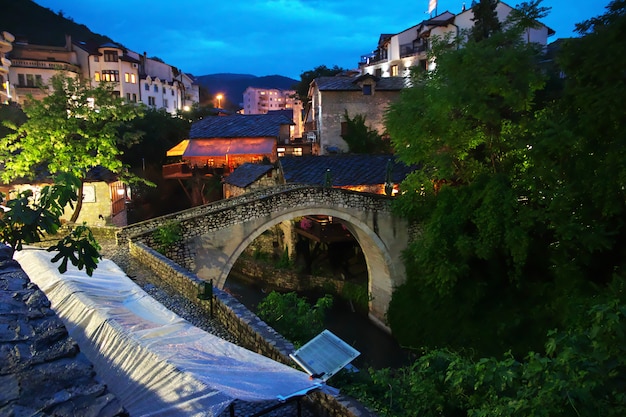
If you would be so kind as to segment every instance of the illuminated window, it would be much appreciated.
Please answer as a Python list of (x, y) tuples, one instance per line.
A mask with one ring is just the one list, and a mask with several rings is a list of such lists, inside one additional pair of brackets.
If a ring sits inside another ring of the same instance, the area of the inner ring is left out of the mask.
[(131, 74), (130, 80), (132, 81), (129, 81), (133, 84), (136, 84), (136, 74), (132, 73), (134, 74)]
[(100, 72), (95, 72), (94, 75), (94, 79), (96, 82), (100, 82), (101, 81)]
[(125, 77), (124, 75), (125, 81), (126, 83), (130, 82), (130, 75), (129, 73), (125, 73)]
[(284, 157), (285, 153), (285, 149), (284, 147), (281, 147), (277, 148), (277, 151), (278, 157)]
[(119, 82), (120, 78), (119, 77), (119, 71), (117, 70), (103, 70), (102, 73), (102, 81), (109, 82)]
[(298, 147), (294, 148), (293, 149), (293, 156), (301, 156), (303, 155), (303, 151), (302, 148)]
[(117, 62), (118, 60), (118, 52), (114, 50), (105, 50), (104, 53), (104, 61), (107, 62)]
[(398, 76), (398, 65), (393, 65), (391, 68), (391, 76)]

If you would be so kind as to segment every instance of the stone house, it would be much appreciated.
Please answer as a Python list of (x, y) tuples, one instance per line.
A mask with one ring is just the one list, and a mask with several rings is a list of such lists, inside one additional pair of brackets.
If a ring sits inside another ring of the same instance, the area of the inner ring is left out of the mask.
[(365, 116), (365, 123), (372, 129), (383, 135), (385, 131), (384, 124), (384, 114), (388, 106), (398, 98), (401, 90), (406, 86), (407, 79), (403, 77), (391, 77), (381, 78), (368, 74), (358, 76), (319, 77), (312, 81), (308, 94), (310, 101), (305, 118), (305, 129), (304, 138), (314, 143), (314, 154), (324, 155), (349, 151), (348, 146), (342, 137), (346, 126), (345, 119), (346, 111), (349, 118), (353, 118), (357, 115)]
[(277, 170), (274, 165), (264, 164), (244, 163), (223, 179), (223, 194), (224, 198), (236, 197), (259, 188), (269, 187), (277, 185)]

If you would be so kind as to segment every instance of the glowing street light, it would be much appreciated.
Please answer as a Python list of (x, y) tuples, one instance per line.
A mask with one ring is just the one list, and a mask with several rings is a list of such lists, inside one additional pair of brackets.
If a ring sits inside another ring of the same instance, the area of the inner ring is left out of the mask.
[(221, 93), (217, 95), (216, 98), (218, 101), (218, 106), (216, 107), (221, 108), (221, 101), (223, 97), (223, 96)]

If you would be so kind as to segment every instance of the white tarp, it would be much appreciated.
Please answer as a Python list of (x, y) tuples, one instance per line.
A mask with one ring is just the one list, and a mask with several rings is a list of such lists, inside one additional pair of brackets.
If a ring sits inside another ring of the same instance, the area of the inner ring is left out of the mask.
[(39, 248), (25, 248), (14, 256), (31, 280), (47, 295), (55, 311), (64, 322), (70, 335), (76, 340), (82, 351), (93, 364), (97, 373), (133, 416), (217, 416), (235, 399), (252, 402), (282, 399), (322, 387), (320, 380), (311, 380), (307, 374), (240, 347), (195, 327), (161, 305), (127, 277), (114, 262), (102, 259), (92, 277), (70, 265), (66, 274), (59, 274), (57, 266), (49, 261), (55, 255)]

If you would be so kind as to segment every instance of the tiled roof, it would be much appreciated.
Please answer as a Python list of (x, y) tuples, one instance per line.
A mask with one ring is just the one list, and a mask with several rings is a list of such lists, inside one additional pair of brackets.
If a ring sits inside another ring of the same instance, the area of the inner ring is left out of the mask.
[(327, 170), (331, 170), (332, 186), (372, 185), (385, 183), (388, 161), (392, 159), (392, 179), (393, 183), (399, 183), (411, 172), (416, 168), (408, 167), (403, 163), (399, 161), (392, 155), (379, 155), (347, 154), (345, 155), (282, 157), (279, 161), (286, 183), (299, 183), (315, 185), (324, 185)]
[[(314, 80), (320, 91), (360, 91), (361, 87), (357, 84), (360, 77), (319, 77)], [(382, 77), (377, 80), (375, 86), (375, 90), (388, 91), (398, 91), (406, 87), (408, 80), (404, 77)]]
[(209, 116), (193, 123), (191, 127), (190, 134), (190, 139), (205, 138), (224, 138), (247, 137), (278, 137), (281, 125), (288, 125), (293, 124), (292, 120), (281, 114), (270, 114), (250, 115), (243, 115), (237, 114), (230, 116)]
[(250, 163), (244, 163), (244, 164), (235, 169), (231, 174), (224, 178), (224, 182), (239, 187), (244, 188), (251, 184), (269, 171), (273, 169), (273, 165), (265, 165)]

